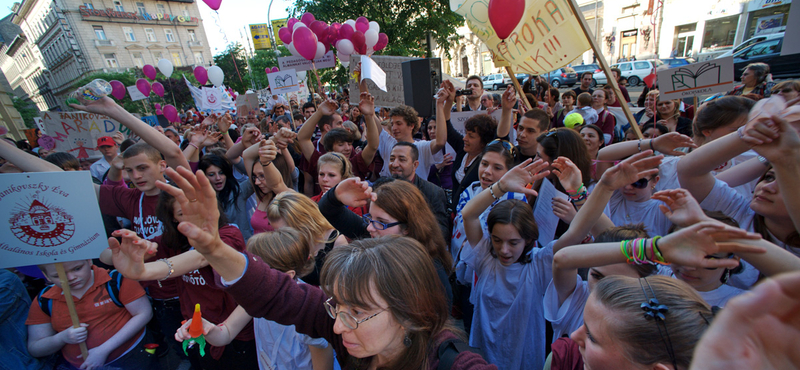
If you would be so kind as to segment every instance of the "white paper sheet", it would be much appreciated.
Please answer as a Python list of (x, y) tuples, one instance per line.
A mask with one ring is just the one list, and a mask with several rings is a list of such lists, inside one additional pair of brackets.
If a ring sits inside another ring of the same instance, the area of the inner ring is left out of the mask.
[(373, 81), (379, 89), (385, 92), (387, 91), (386, 84), (386, 74), (370, 57), (363, 55), (361, 57), (361, 82), (365, 79), (369, 79)]
[(557, 190), (549, 180), (545, 177), (538, 192), (538, 196), (534, 207), (533, 214), (538, 227), (539, 235), (538, 241), (540, 246), (544, 246), (551, 242), (554, 238), (559, 219), (553, 212), (552, 205), (552, 200), (555, 198), (570, 199), (567, 195)]

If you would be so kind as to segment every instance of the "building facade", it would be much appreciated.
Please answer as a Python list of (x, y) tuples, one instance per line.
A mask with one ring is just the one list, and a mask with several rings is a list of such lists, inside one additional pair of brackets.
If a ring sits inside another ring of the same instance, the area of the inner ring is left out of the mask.
[(47, 107), (40, 106), (40, 110), (65, 109), (66, 96), (75, 88), (74, 83), (88, 74), (101, 71), (110, 72), (142, 67), (146, 64), (156, 65), (158, 60), (164, 58), (171, 60), (175, 67), (202, 65), (208, 65), (213, 61), (197, 4), (194, 0), (153, 1), (149, 0), (25, 0), (15, 6), (12, 21), (20, 26), (26, 38), (38, 48), (43, 66), (42, 75), (36, 83)]

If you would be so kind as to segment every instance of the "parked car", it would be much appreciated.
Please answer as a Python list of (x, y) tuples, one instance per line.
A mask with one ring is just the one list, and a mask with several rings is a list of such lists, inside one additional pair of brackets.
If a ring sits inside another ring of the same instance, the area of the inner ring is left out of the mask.
[(510, 84), (512, 84), (509, 74), (502, 74), (498, 73), (496, 74), (492, 74), (487, 76), (484, 80), (484, 88), (487, 89), (496, 90), (504, 88)]
[[(636, 86), (647, 76), (655, 72), (656, 69), (664, 64), (663, 62), (657, 59), (650, 59), (646, 60), (642, 60), (623, 62), (611, 65), (611, 68), (619, 68), (623, 78), (627, 79), (629, 86)], [(607, 84), (607, 79), (604, 72), (602, 70), (597, 72), (593, 76), (594, 80), (592, 86)]]
[(697, 61), (693, 58), (669, 58), (660, 60), (665, 64), (660, 68), (667, 68), (667, 69), (679, 67), (686, 65), (695, 63)]
[(748, 64), (760, 62), (767, 63), (770, 67), (770, 72), (775, 79), (782, 78), (793, 78), (800, 77), (800, 66), (797, 62), (798, 54), (793, 54), (785, 56), (780, 56), (784, 38), (780, 37), (766, 40), (752, 45), (744, 49), (733, 55), (734, 61), (734, 77), (738, 82), (744, 69)]
[(776, 33), (766, 34), (755, 36), (742, 42), (742, 43), (731, 49), (715, 57), (717, 58), (721, 58), (730, 56), (738, 53), (748, 47), (757, 43), (768, 40), (776, 38), (782, 38), (785, 32), (778, 32)]
[(575, 71), (577, 79), (580, 80), (581, 75), (586, 71), (593, 72), (600, 70), (600, 66), (598, 64), (592, 63), (591, 64), (575, 65), (571, 66), (571, 68)]
[(522, 85), (530, 76), (529, 74), (523, 73), (518, 73), (514, 75), (520, 85)]
[(574, 70), (570, 67), (564, 67), (541, 75), (552, 87), (557, 88), (562, 86), (566, 86), (571, 87), (577, 83), (578, 79), (577, 75)]

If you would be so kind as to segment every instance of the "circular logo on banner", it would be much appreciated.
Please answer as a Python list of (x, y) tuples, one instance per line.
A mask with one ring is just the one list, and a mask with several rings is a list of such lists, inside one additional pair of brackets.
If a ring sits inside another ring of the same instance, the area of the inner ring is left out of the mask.
[(27, 210), (21, 210), (13, 215), (9, 221), (11, 232), (21, 241), (32, 246), (43, 247), (52, 247), (61, 245), (70, 239), (75, 234), (75, 227), (72, 216), (66, 213), (60, 208), (52, 206), (47, 206), (38, 200), (34, 199), (31, 203)]

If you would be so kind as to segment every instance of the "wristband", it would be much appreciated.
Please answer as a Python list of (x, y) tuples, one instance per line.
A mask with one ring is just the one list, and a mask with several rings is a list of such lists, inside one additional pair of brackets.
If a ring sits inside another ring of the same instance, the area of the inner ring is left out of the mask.
[(191, 146), (195, 147), (198, 151), (199, 150), (201, 149), (195, 144), (190, 142), (188, 145)]
[(757, 155), (757, 160), (762, 164), (766, 166), (770, 166), (770, 163), (768, 159), (760, 155), (758, 157)]
[(165, 278), (160, 279), (157, 281), (160, 288), (162, 286), (161, 282), (171, 277), (171, 276), (174, 272), (174, 268), (172, 263), (169, 259), (165, 258), (164, 258), (157, 260), (166, 263), (169, 269), (169, 271)]
[(264, 167), (264, 168), (269, 166), (272, 162), (271, 160), (270, 162), (269, 162), (266, 164), (265, 164), (262, 162), (259, 163)]

